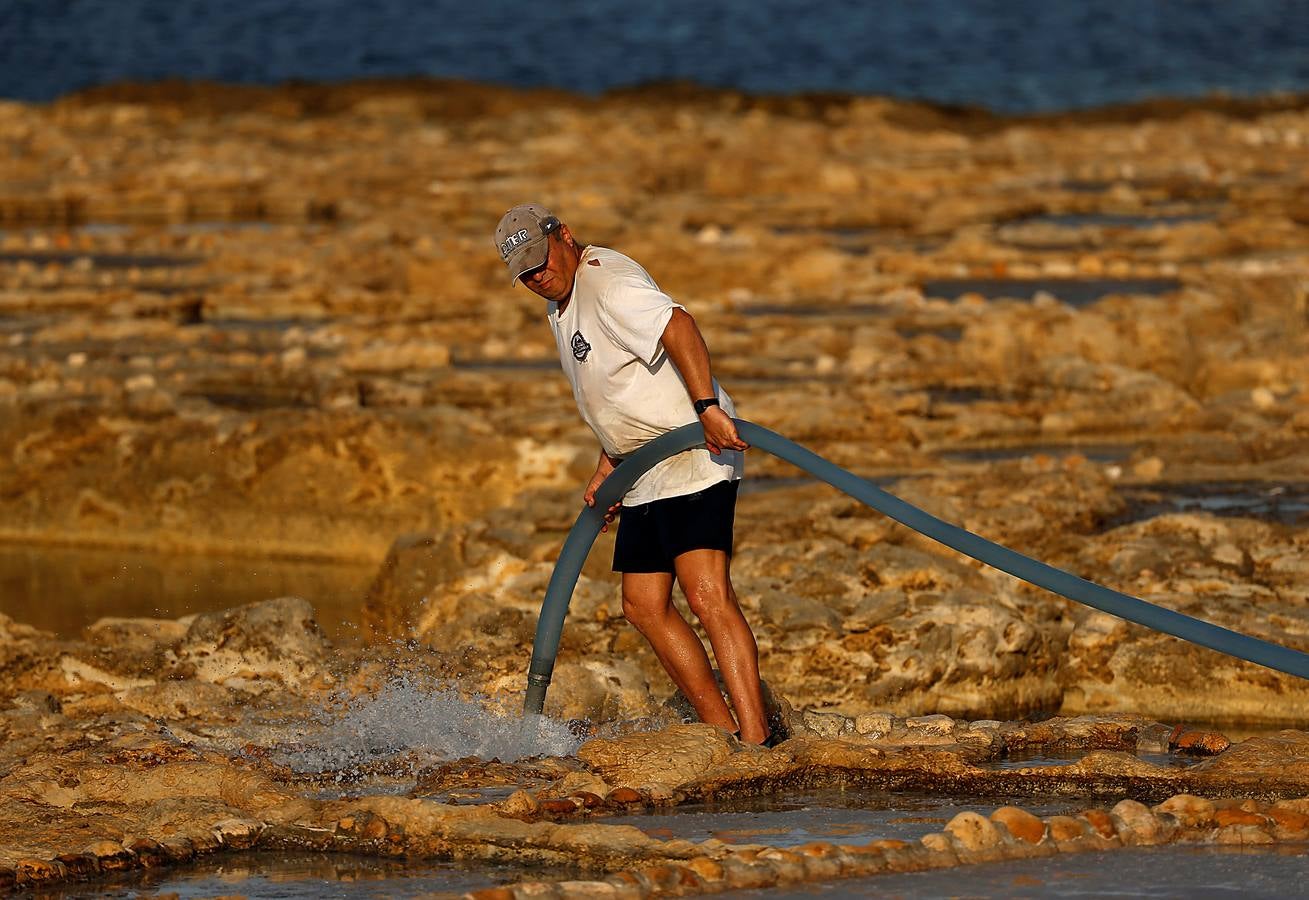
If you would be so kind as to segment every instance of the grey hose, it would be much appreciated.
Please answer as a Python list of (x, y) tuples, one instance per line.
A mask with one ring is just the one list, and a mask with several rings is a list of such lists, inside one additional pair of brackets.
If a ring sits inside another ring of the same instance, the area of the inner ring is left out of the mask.
[[(1158, 606), (1096, 584), (1030, 558), (946, 522), (890, 494), (779, 435), (753, 423), (737, 419), (740, 437), (751, 445), (791, 463), (889, 517), (953, 549), (1031, 583), (1081, 603), (1150, 628), (1235, 657), (1304, 678), (1309, 678), (1309, 654), (1255, 638)], [(567, 538), (548, 585), (540, 614), (529, 669), (525, 713), (540, 715), (552, 673), (568, 605), (582, 567), (604, 521), (604, 511), (621, 499), (640, 476), (665, 458), (704, 443), (701, 424), (692, 423), (656, 438), (622, 462), (597, 490), (594, 507), (584, 507)]]

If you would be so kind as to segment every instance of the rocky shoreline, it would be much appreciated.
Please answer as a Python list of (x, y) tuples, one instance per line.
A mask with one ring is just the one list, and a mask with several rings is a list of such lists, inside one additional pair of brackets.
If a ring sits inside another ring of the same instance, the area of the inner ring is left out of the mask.
[[(388, 710), (371, 719), (374, 743), (354, 725), (334, 734), (355, 756), (324, 756), (315, 733), (342, 695), (368, 697), (406, 670), (457, 684), (462, 663), (413, 645), (332, 647), (318, 632), (306, 603), (287, 598), (187, 620), (106, 620), (82, 644), (1, 619), (0, 652), (12, 694), (0, 725), (0, 887), (32, 890), (137, 868), (187, 862), (213, 853), (248, 850), (310, 850), (552, 866), (595, 875), (627, 897), (684, 894), (1172, 842), (1229, 843), (1304, 842), (1309, 833), (1309, 733), (1292, 729), (1231, 743), (1224, 735), (1132, 716), (1104, 715), (1022, 722), (964, 721), (937, 714), (904, 718), (879, 710), (854, 717), (792, 706), (773, 691), (775, 729), (789, 737), (772, 750), (746, 746), (715, 727), (685, 723), (675, 703), (644, 719), (571, 724), (571, 736), (533, 739), (533, 725), (516, 724), (520, 759), (415, 757), (422, 744), (387, 736)], [(605, 817), (726, 799), (777, 796), (821, 787), (970, 798), (1000, 806), (989, 818), (966, 812), (916, 842), (882, 839), (865, 846), (810, 844), (796, 849), (659, 839)], [(573, 881), (494, 888), (473, 896), (570, 896), (609, 889)], [(1047, 798), (1089, 804), (1079, 815), (1036, 816), (1015, 805)], [(497, 714), (487, 707), (474, 729), (485, 732)]]
[[(518, 713), (539, 601), (593, 461), (593, 439), (577, 419), (535, 298), (506, 286), (488, 234), (504, 208), (528, 198), (552, 205), (582, 238), (632, 254), (697, 317), (741, 413), (949, 521), (1097, 583), (1301, 651), (1309, 648), (1309, 100), (1165, 102), (1061, 116), (1005, 118), (868, 97), (762, 98), (674, 87), (590, 97), (443, 83), (381, 82), (324, 87), (117, 86), (41, 105), (0, 102), (0, 128), (9, 148), (0, 195), (0, 539), (10, 548), (79, 548), (377, 567), (371, 587), (357, 598), (361, 642), (326, 642), (306, 602), (251, 592), (246, 606), (196, 604), (187, 617), (77, 619), (80, 600), (20, 569), (4, 573), (0, 671), (0, 886), (24, 888), (233, 849), (293, 847), (541, 862), (578, 858), (601, 883), (505, 888), (512, 896), (684, 894), (1158, 841), (1305, 841), (1306, 682), (1202, 650), (1060, 599), (948, 551), (762, 455), (752, 455), (739, 510), (734, 576), (791, 740), (763, 753), (686, 723), (653, 657), (623, 619), (604, 538), (589, 559), (573, 600), (546, 713), (575, 727), (529, 764), (429, 759), (298, 772), (289, 762), (332, 697), (373, 697), (401, 672), (449, 686), (501, 713)], [(894, 789), (940, 786), (998, 802), (1057, 795), (1087, 801), (1078, 816), (964, 816), (920, 843), (749, 850), (641, 837), (600, 820), (617, 810), (836, 784)], [(381, 774), (414, 795), (319, 799), (323, 779), (365, 786)], [(473, 808), (428, 797), (454, 783), (515, 791)], [(606, 754), (692, 768), (664, 781), (612, 767)], [(1080, 755), (1066, 765), (995, 769), (995, 759), (1056, 750)], [(1156, 766), (1139, 755), (1197, 748), (1217, 754), (1185, 769)], [(23, 624), (53, 605), (68, 610), (68, 625), (46, 632)]]

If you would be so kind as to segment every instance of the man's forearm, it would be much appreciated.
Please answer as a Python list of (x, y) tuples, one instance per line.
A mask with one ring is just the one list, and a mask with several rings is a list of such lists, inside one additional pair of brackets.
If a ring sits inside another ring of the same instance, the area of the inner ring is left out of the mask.
[(683, 310), (675, 309), (662, 335), (662, 341), (665, 351), (683, 379), (692, 400), (710, 398), (716, 395), (713, 387), (709, 353), (702, 335), (692, 317)]

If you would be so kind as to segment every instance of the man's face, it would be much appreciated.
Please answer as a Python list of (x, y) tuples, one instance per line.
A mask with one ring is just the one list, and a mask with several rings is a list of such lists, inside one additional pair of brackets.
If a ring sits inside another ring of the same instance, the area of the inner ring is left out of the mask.
[(579, 253), (567, 226), (562, 225), (548, 236), (548, 255), (545, 264), (520, 276), (520, 281), (534, 292), (548, 300), (561, 301), (567, 298), (571, 293), (579, 259)]

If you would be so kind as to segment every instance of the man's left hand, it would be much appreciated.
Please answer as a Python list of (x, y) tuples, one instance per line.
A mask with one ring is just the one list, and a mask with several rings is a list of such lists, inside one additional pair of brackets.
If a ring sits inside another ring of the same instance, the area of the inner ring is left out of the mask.
[(723, 448), (744, 451), (750, 446), (740, 438), (734, 420), (721, 407), (711, 406), (699, 418), (704, 429), (706, 446), (712, 455), (718, 455)]

